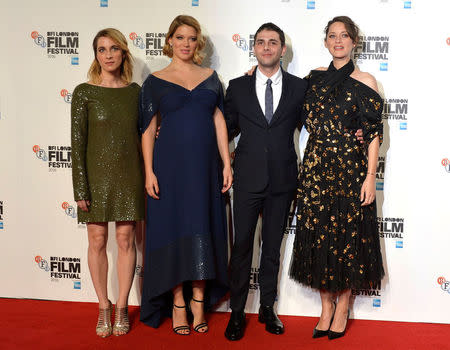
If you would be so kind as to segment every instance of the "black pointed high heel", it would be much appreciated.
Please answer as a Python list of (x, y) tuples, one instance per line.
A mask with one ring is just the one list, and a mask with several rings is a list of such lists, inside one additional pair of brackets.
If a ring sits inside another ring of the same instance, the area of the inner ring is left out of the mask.
[(319, 338), (323, 337), (328, 336), (330, 328), (334, 318), (334, 315), (336, 311), (336, 304), (337, 303), (333, 302), (334, 306), (334, 310), (330, 323), (328, 330), (319, 330), (316, 328), (318, 323), (317, 322), (316, 326), (313, 331), (313, 335), (312, 338)]
[(339, 338), (344, 336), (345, 335), (347, 326), (350, 313), (350, 312), (349, 308), (348, 311), (346, 320), (346, 324), (344, 330), (345, 331), (340, 332), (336, 332), (329, 330), (328, 332), (328, 336), (329, 340), (331, 340)]

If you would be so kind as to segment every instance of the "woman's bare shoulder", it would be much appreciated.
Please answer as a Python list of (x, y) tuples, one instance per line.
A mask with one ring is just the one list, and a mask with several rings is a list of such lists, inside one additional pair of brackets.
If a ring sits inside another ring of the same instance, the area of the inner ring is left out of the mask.
[(207, 74), (212, 74), (214, 70), (212, 68), (206, 67), (201, 67), (202, 72), (203, 72)]
[(209, 76), (213, 74), (214, 70), (210, 68), (206, 67), (198, 67), (197, 74), (203, 78), (207, 78)]
[(355, 70), (354, 74), (352, 74), (352, 77), (357, 80), (373, 89), (374, 90), (378, 92), (378, 89), (377, 82), (374, 76), (368, 72), (358, 71)]
[(171, 72), (170, 71), (169, 67), (166, 67), (162, 69), (151, 73), (152, 75), (157, 77), (158, 78), (163, 78), (163, 79), (170, 75)]

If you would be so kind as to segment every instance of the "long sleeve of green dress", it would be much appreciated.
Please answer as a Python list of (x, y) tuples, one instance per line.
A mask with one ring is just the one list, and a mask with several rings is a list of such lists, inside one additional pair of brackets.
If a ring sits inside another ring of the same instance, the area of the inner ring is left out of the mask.
[(89, 186), (87, 177), (86, 164), (86, 151), (87, 147), (88, 125), (87, 98), (84, 96), (81, 88), (77, 87), (74, 91), (73, 94), (71, 110), (71, 133), (72, 155), (72, 176), (75, 201), (82, 200), (90, 200)]

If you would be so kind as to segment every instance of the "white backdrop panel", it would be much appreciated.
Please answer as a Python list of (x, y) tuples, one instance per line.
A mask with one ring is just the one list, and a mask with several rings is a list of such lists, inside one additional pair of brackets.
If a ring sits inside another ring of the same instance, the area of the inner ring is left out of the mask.
[[(282, 66), (293, 75), (304, 76), (313, 68), (329, 65), (330, 57), (323, 45), (323, 29), (329, 19), (337, 15), (349, 15), (360, 25), (363, 42), (355, 61), (361, 69), (374, 75), (387, 105), (385, 109), (385, 141), (381, 148), (377, 178), (377, 196), (381, 241), (386, 273), (381, 290), (354, 291), (353, 318), (450, 323), (447, 311), (450, 306), (450, 268), (447, 251), (450, 244), (447, 200), (450, 195), (450, 146), (448, 141), (449, 113), (447, 109), (450, 49), (447, 15), (450, 9), (449, 1), (355, 0), (256, 0), (240, 1), (172, 0), (160, 1), (122, 0), (62, 1), (58, 0), (24, 1), (3, 0), (0, 4), (0, 30), (5, 33), (0, 61), (0, 146), (2, 150), (0, 158), (0, 271), (4, 282), (0, 286), (0, 296), (8, 297), (87, 301), (96, 300), (87, 265), (87, 239), (85, 225), (77, 225), (71, 184), (70, 139), (70, 96), (75, 86), (84, 81), (93, 56), (91, 45), (97, 30), (113, 26), (124, 33), (135, 58), (134, 80), (140, 85), (148, 74), (164, 67), (170, 60), (160, 54), (165, 34), (172, 19), (179, 14), (191, 14), (199, 20), (208, 39), (206, 65), (216, 69), (226, 88), (229, 80), (240, 75), (257, 62), (252, 55), (252, 36), (261, 23), (273, 21), (286, 32), (288, 49)], [(320, 308), (318, 293), (296, 283), (287, 276), (295, 230), (290, 226), (283, 241), (278, 302), (279, 314), (318, 315)], [(258, 225), (247, 312), (257, 312), (259, 300), (258, 269), (260, 230)], [(138, 234), (138, 265), (129, 304), (140, 304), (143, 235), (141, 229)], [(117, 255), (114, 240), (114, 228), (111, 224), (108, 251), (110, 262), (110, 290), (113, 301), (117, 296), (116, 268), (111, 262)], [(308, 134), (304, 131), (295, 135), (298, 155), (302, 154)], [(228, 310), (226, 301), (218, 310)], [(58, 36), (52, 32), (71, 34)]]

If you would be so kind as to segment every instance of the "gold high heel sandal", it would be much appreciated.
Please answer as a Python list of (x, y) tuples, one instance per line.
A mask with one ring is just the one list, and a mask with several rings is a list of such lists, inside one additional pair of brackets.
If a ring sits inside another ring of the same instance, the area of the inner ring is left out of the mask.
[(97, 335), (103, 338), (105, 338), (111, 335), (112, 331), (111, 321), (112, 305), (110, 301), (108, 300), (109, 305), (108, 307), (103, 309), (99, 307), (98, 323), (97, 321), (96, 331)]
[(115, 310), (115, 317), (113, 329), (113, 334), (116, 336), (124, 335), (128, 333), (130, 329), (130, 324), (128, 316), (128, 305), (124, 306), (126, 307), (121, 308), (116, 305)]

